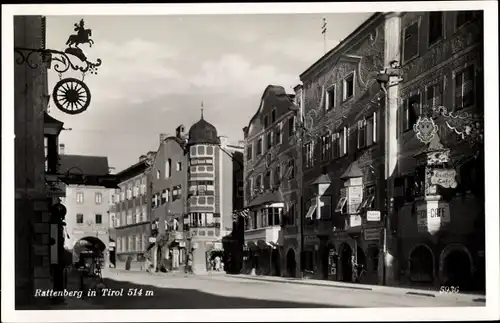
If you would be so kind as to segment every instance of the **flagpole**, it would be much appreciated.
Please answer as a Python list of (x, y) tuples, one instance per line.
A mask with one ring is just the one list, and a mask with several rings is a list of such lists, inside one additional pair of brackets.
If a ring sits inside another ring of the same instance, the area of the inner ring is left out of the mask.
[(324, 51), (325, 55), (327, 51), (326, 43), (326, 39), (327, 25), (327, 21), (325, 17), (323, 19), (322, 31), (324, 43)]

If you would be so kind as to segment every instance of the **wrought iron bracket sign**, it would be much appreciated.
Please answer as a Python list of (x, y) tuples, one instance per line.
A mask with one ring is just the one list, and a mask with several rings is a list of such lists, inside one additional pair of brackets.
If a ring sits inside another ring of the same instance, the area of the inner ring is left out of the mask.
[[(58, 73), (60, 78), (59, 82), (55, 86), (52, 95), (56, 107), (65, 113), (74, 115), (84, 112), (89, 107), (91, 99), (91, 93), (88, 87), (83, 81), (86, 73), (97, 74), (98, 67), (102, 64), (102, 60), (98, 59), (94, 62), (89, 61), (83, 50), (77, 45), (88, 43), (90, 48), (94, 42), (91, 38), (92, 34), (91, 29), (85, 29), (84, 21), (82, 18), (79, 23), (74, 23), (74, 30), (78, 33), (70, 35), (65, 45), (69, 46), (64, 51), (60, 51), (51, 49), (14, 47), (14, 51), (19, 55), (16, 59), (16, 63), (20, 65), (25, 64), (33, 69), (37, 69), (44, 63), (48, 69), (52, 69)], [(66, 72), (70, 69), (82, 73), (82, 79), (70, 78), (62, 78), (62, 74)], [(33, 62), (32, 57), (33, 54), (37, 54), (41, 59), (41, 64), (37, 61)], [(77, 63), (73, 62), (74, 56), (82, 62)]]

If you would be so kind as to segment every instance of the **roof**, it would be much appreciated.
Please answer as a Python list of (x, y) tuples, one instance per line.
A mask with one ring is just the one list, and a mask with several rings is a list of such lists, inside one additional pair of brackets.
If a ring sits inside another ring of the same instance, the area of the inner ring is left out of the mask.
[(341, 176), (340, 179), (346, 179), (358, 177), (363, 177), (363, 173), (359, 166), (357, 161), (353, 161), (346, 170)]
[(261, 103), (255, 114), (253, 115), (248, 124), (248, 128), (257, 117), (262, 112), (263, 106), (262, 102), (267, 95), (273, 95), (282, 100), (278, 100), (277, 104), (286, 104), (290, 110), (297, 110), (293, 101), (290, 97), (286, 92), (284, 86), (274, 85), (268, 85), (264, 91), (261, 97)]
[[(56, 119), (51, 116), (46, 112), (44, 112), (44, 134), (48, 134), (59, 135), (63, 128), (64, 123), (63, 122)], [(51, 130), (53, 131), (51, 133), (50, 129)]]
[(331, 179), (329, 175), (327, 174), (322, 174), (312, 183), (313, 185), (320, 184), (329, 184), (331, 183)]
[(300, 79), (301, 79), (314, 70), (322, 63), (330, 58), (346, 47), (349, 42), (350, 42), (358, 35), (368, 27), (371, 23), (375, 21), (382, 16), (382, 13), (378, 12), (371, 16), (366, 20), (362, 23), (351, 33), (345, 38), (336, 46), (329, 51), (315, 62), (300, 75)]
[(260, 206), (265, 204), (269, 204), (276, 203), (284, 202), (284, 199), (282, 194), (280, 190), (275, 190), (277, 191), (267, 191), (262, 194), (258, 196), (248, 203), (247, 207), (253, 207)]
[(87, 176), (101, 176), (109, 174), (109, 168), (108, 161), (107, 157), (97, 156), (73, 155), (60, 155), (60, 169), (59, 173), (63, 174), (67, 173), (70, 174), (81, 174)]
[(147, 157), (146, 159), (141, 160), (125, 169), (117, 173), (116, 176), (120, 182), (121, 182), (125, 181), (142, 173), (146, 171), (146, 170), (149, 166), (150, 161)]
[(203, 144), (212, 144), (216, 145), (220, 144), (220, 140), (218, 137), (216, 128), (210, 123), (203, 119), (203, 112), (200, 120), (191, 126), (189, 130), (189, 134), (188, 145)]

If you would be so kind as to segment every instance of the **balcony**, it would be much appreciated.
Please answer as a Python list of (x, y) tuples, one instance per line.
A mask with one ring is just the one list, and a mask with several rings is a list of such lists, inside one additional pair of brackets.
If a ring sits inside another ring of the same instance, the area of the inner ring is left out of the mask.
[(189, 198), (188, 213), (195, 212), (215, 212), (215, 197), (213, 196), (192, 196), (190, 197)]
[(199, 237), (202, 238), (209, 238), (214, 237), (212, 238), (219, 237), (221, 234), (220, 223), (209, 223), (211, 224), (197, 225), (189, 225), (185, 224), (184, 226), (184, 230), (186, 233), (186, 239)]
[(245, 240), (247, 242), (252, 242), (256, 244), (260, 241), (265, 243), (269, 245), (273, 245), (277, 243), (279, 238), (280, 227), (278, 224), (273, 226), (265, 227), (261, 228), (246, 230), (244, 234)]

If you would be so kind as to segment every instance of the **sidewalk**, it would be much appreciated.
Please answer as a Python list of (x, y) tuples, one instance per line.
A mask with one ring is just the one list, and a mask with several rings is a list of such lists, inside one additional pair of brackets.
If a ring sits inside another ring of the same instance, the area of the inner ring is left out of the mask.
[(398, 287), (378, 285), (359, 284), (335, 281), (283, 277), (269, 276), (255, 276), (243, 274), (239, 274), (237, 275), (225, 275), (224, 277), (236, 280), (236, 279), (240, 279), (264, 281), (279, 283), (283, 283), (309, 285), (313, 285), (325, 287), (363, 290), (370, 291), (374, 291), (379, 293), (409, 295), (432, 297), (439, 297), (454, 298), (457, 300), (464, 300), (480, 302), (485, 302), (486, 296), (483, 294), (455, 293), (440, 293), (440, 291), (420, 289), (412, 287)]

